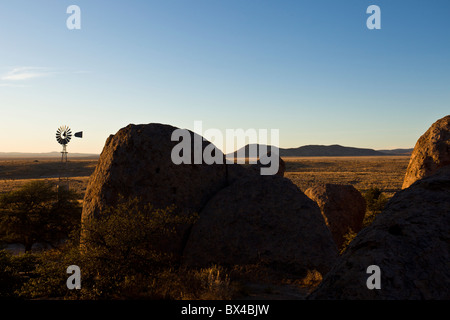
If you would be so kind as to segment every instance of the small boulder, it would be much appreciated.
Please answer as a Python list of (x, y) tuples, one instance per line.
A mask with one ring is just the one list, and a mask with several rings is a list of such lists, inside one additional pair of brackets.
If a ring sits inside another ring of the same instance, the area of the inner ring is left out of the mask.
[(352, 185), (322, 184), (319, 184), (306, 190), (305, 193), (308, 197), (317, 203), (326, 222), (332, 234), (336, 244), (340, 249), (345, 240), (344, 237), (350, 230), (356, 233), (361, 230), (366, 210), (366, 205), (365, 200), (359, 191), (355, 189)]

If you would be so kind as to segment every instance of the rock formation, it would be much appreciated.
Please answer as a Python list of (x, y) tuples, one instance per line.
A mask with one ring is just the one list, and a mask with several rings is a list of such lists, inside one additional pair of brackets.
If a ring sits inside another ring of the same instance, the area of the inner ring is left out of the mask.
[(275, 175), (271, 176), (252, 175), (238, 180), (233, 184), (217, 193), (207, 204), (200, 214), (200, 218), (193, 227), (184, 252), (184, 264), (188, 266), (207, 266), (211, 264), (236, 265), (261, 264), (292, 273), (302, 274), (310, 269), (315, 269), (323, 273), (327, 272), (337, 256), (337, 249), (317, 205), (303, 194), (290, 180)]
[(416, 181), (432, 174), (442, 167), (450, 164), (450, 115), (449, 115), (435, 122), (418, 140), (412, 153), (411, 157), (404, 180), (402, 188), (407, 188)]
[[(378, 215), (370, 226), (361, 230), (318, 287), (308, 298), (313, 299), (439, 299), (450, 300), (450, 165), (442, 168), (432, 175), (428, 177), (417, 181), (408, 188), (397, 193), (388, 203), (384, 211)], [(372, 265), (379, 266), (381, 273), (380, 281), (381, 289), (368, 289), (366, 282), (370, 274), (366, 274), (367, 268)]]
[[(98, 164), (88, 183), (83, 205), (82, 222), (85, 222), (100, 215), (106, 207), (116, 205), (120, 196), (127, 198), (137, 198), (144, 204), (150, 203), (157, 208), (164, 208), (171, 205), (177, 206), (175, 212), (186, 214), (198, 213), (212, 196), (227, 185), (226, 172), (226, 166), (219, 164), (184, 164), (178, 165), (174, 164), (171, 158), (172, 148), (180, 142), (171, 140), (171, 135), (176, 128), (169, 125), (157, 124), (149, 124), (147, 125), (129, 125), (108, 138), (99, 159)], [(194, 133), (190, 132), (191, 137), (192, 151), (194, 147)], [(203, 149), (211, 143), (203, 141), (201, 145)], [(177, 243), (178, 249), (181, 250), (182, 243)]]
[(306, 190), (305, 193), (308, 197), (317, 203), (332, 234), (336, 245), (340, 248), (344, 241), (344, 236), (350, 229), (357, 234), (361, 229), (366, 210), (366, 203), (360, 192), (350, 185), (324, 184), (319, 184)]
[[(309, 199), (289, 180), (277, 175), (263, 176), (252, 166), (225, 164), (224, 155), (216, 149), (223, 162), (218, 164), (176, 164), (172, 161), (172, 152), (181, 141), (172, 141), (172, 133), (178, 128), (161, 124), (129, 125), (107, 139), (96, 168), (89, 181), (83, 205), (82, 226), (106, 213), (108, 208), (117, 205), (121, 199), (137, 199), (141, 205), (151, 204), (155, 208), (164, 208), (175, 205), (174, 213), (189, 216), (194, 213), (200, 214), (196, 224), (182, 226), (173, 237), (156, 241), (156, 247), (166, 253), (172, 253), (179, 262), (184, 252), (184, 263), (189, 266), (204, 266), (214, 263), (229, 265), (259, 263), (292, 273), (303, 274), (308, 270), (315, 269), (323, 273), (327, 272), (337, 256), (337, 248), (316, 203)], [(212, 144), (194, 133), (186, 130), (190, 138), (191, 150), (195, 149), (195, 142), (200, 141), (201, 151), (215, 149)], [(284, 174), (284, 163), (280, 158), (280, 175)], [(192, 163), (195, 151), (191, 153)], [(83, 248), (89, 250), (87, 243)]]

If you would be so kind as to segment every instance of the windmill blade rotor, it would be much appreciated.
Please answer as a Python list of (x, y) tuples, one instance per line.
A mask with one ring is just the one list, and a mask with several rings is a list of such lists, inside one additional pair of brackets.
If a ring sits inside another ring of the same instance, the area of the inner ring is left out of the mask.
[(70, 141), (72, 137), (72, 133), (71, 129), (67, 126), (62, 126), (58, 128), (56, 134), (56, 139), (59, 144), (65, 145), (70, 142)]

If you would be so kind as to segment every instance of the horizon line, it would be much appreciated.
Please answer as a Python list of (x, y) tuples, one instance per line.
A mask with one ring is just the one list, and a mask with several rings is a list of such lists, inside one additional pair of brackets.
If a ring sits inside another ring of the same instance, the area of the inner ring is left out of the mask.
[[(415, 148), (413, 147), (388, 147), (376, 149), (375, 148), (363, 147), (346, 146), (338, 144), (331, 144), (327, 145), (321, 144), (306, 144), (308, 145), (303, 145), (296, 147), (277, 147), (280, 149), (295, 149), (308, 146), (320, 146), (325, 147), (338, 146), (347, 148), (368, 149), (366, 150), (383, 151), (383, 150), (390, 151), (402, 149), (408, 150)], [(44, 155), (56, 153), (61, 153), (61, 151), (57, 151), (53, 150), (53, 151), (38, 152), (18, 151), (0, 151), (0, 154), (9, 154), (9, 155), (13, 154), (28, 155), (26, 154), (33, 155)], [(96, 153), (86, 152), (73, 152), (69, 154), (78, 154), (92, 156), (100, 156), (101, 152)], [(250, 145), (259, 144), (257, 143), (248, 143), (242, 147), (230, 152), (223, 154), (227, 154), (235, 152)], [(271, 146), (270, 144), (266, 146)]]

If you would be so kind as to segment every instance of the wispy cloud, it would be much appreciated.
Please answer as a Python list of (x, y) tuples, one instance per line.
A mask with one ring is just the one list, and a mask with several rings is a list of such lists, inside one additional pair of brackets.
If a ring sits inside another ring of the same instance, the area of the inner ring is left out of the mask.
[(3, 81), (22, 81), (37, 78), (39, 78), (51, 75), (53, 72), (49, 71), (47, 68), (37, 67), (17, 67), (12, 69), (6, 73), (2, 75), (0, 79)]
[(27, 85), (20, 84), (14, 83), (1, 83), (0, 81), (0, 87), (26, 87)]
[(90, 74), (92, 71), (80, 69), (82, 70), (62, 70), (56, 71), (52, 69), (44, 67), (30, 67), (22, 66), (20, 67), (11, 67), (7, 69), (2, 73), (0, 71), (0, 87), (28, 87), (32, 85), (32, 80), (35, 79), (55, 75), (86, 74)]

